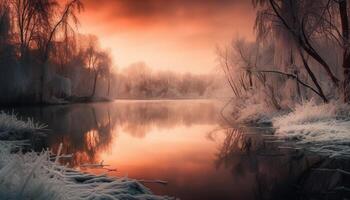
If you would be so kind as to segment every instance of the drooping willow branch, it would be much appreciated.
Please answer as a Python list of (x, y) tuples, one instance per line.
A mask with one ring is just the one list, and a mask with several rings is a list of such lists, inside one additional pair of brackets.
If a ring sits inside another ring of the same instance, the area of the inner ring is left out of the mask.
[(327, 102), (327, 101), (324, 96), (311, 86), (305, 83), (296, 76), (297, 75), (292, 74), (279, 71), (271, 70), (254, 70), (254, 72), (267, 73), (271, 73), (278, 74), (283, 76), (287, 76), (289, 78), (295, 79), (296, 81), (305, 87), (309, 89), (319, 96), (326, 102)]
[(328, 100), (325, 96), (323, 91), (320, 85), (317, 80), (317, 79), (315, 75), (312, 71), (308, 64), (308, 63), (301, 50), (302, 49), (299, 49), (299, 53), (305, 68), (312, 80), (318, 90), (319, 93), (324, 102), (327, 103), (328, 101)]
[(328, 64), (325, 60), (316, 50), (311, 43), (309, 38), (305, 30), (306, 17), (305, 19), (305, 17), (301, 19), (301, 24), (299, 28), (299, 30), (295, 30), (285, 18), (281, 12), (281, 8), (276, 1), (277, 0), (269, 0), (270, 5), (276, 16), (281, 22), (284, 26), (292, 35), (298, 44), (315, 60), (322, 66), (327, 73), (330, 78), (335, 86), (339, 87), (339, 80), (333, 73), (330, 66)]

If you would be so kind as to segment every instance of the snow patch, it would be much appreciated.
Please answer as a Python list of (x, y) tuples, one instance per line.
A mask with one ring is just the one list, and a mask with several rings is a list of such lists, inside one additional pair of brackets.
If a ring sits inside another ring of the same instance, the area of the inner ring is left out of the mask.
[(297, 106), (288, 114), (277, 116), (272, 119), (273, 127), (276, 128), (276, 133), (286, 139), (291, 139), (296, 140), (297, 144), (305, 145), (310, 144), (310, 149), (333, 156), (337, 154), (339, 155), (340, 150), (342, 155), (350, 155), (350, 107), (338, 101), (334, 101), (327, 104), (317, 104), (313, 101), (309, 101)]
[(255, 93), (248, 93), (244, 96), (240, 98), (236, 98), (234, 102), (232, 110), (233, 116), (235, 121), (239, 123), (260, 124), (271, 124), (271, 119), (272, 119), (275, 114), (276, 116), (277, 111), (267, 104), (267, 102), (261, 101), (261, 94)]

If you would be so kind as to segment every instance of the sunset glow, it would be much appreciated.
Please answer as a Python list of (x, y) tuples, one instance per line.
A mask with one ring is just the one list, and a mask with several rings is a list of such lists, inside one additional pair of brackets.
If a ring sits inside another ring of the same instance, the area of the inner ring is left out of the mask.
[(0, 0), (0, 199), (73, 200), (77, 199), (190, 200), (242, 200), (349, 199), (350, 147), (350, 0), (44, 0)]
[(253, 39), (254, 10), (249, 1), (241, 0), (225, 0), (221, 1), (211, 0), (197, 0), (193, 1), (179, 0), (146, 0), (142, 1), (136, 0), (103, 0), (99, 1), (85, 0), (85, 9), (80, 18), (80, 32), (94, 34), (99, 37), (103, 47), (111, 50), (114, 63), (117, 67), (122, 68), (136, 62), (144, 62), (155, 69), (172, 70), (183, 72), (193, 72), (202, 73), (213, 71), (217, 65), (216, 58), (216, 47), (231, 41), (234, 37), (243, 36)]

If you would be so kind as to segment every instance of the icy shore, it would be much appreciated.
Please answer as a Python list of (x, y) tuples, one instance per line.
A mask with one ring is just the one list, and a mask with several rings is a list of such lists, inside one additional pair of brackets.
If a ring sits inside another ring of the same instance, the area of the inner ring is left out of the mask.
[(298, 105), (287, 114), (277, 115), (271, 119), (273, 126), (276, 130), (276, 133), (283, 138), (296, 141), (297, 145), (303, 146), (307, 146), (309, 150), (333, 157), (335, 156), (350, 157), (350, 108), (349, 106), (339, 102), (331, 102), (327, 104), (317, 104), (312, 101), (299, 105)]
[(15, 115), (11, 115), (4, 113), (0, 113), (0, 199), (46, 199), (60, 200), (63, 199), (97, 199), (140, 200), (163, 200), (174, 199), (170, 197), (153, 195), (150, 190), (145, 187), (136, 180), (126, 178), (112, 178), (105, 175), (96, 176), (84, 173), (62, 166), (58, 163), (59, 157), (54, 158), (52, 152), (47, 150), (39, 153), (33, 152), (22, 153), (20, 150), (28, 142), (19, 140), (23, 135), (39, 133), (46, 127), (35, 123), (30, 119), (24, 120), (18, 119)]
[(282, 110), (276, 111), (257, 101), (250, 102), (239, 103), (234, 112), (237, 113), (234, 117), (237, 122), (259, 125), (271, 125), (275, 130), (275, 136), (279, 139), (283, 139), (287, 141), (294, 141), (296, 145), (310, 151), (333, 157), (335, 156), (350, 157), (350, 106), (338, 101), (333, 101), (327, 104), (320, 103), (316, 103), (313, 101), (307, 101), (286, 110)]

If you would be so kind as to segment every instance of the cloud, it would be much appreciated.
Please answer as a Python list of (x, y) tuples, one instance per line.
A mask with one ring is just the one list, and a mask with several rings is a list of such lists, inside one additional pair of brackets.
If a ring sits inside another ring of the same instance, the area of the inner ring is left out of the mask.
[(234, 11), (237, 7), (247, 9), (250, 7), (250, 0), (97, 0), (84, 0), (87, 10), (96, 10), (96, 12), (100, 12), (100, 20), (105, 20), (128, 23), (130, 25), (135, 24), (139, 26), (146, 25), (155, 25), (165, 23), (172, 23), (177, 22), (186, 23), (186, 19), (188, 23), (207, 21), (205, 22), (210, 22), (218, 18), (226, 16), (234, 15)]
[(252, 37), (255, 13), (250, 0), (83, 0), (85, 7), (85, 11), (81, 15), (81, 30), (85, 33), (89, 33), (96, 34), (100, 39), (104, 47), (110, 47), (116, 63), (120, 66), (126, 66), (137, 61), (142, 60), (152, 67), (171, 69), (175, 69), (181, 71), (206, 71), (215, 67), (215, 47), (219, 44), (227, 43), (231, 41), (235, 35)]

